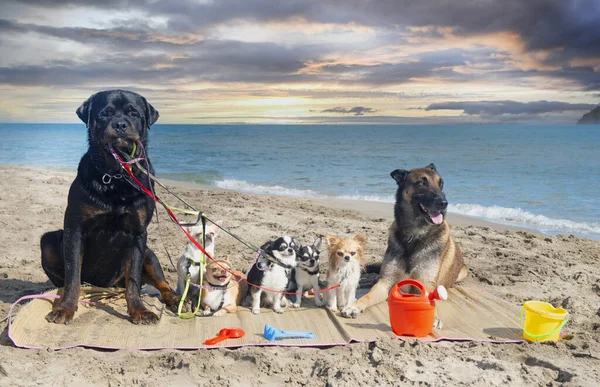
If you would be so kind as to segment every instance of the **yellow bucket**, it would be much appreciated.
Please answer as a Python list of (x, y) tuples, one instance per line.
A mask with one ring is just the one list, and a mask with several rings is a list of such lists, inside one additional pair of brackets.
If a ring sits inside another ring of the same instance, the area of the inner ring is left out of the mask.
[(524, 338), (530, 341), (558, 341), (561, 330), (568, 320), (568, 312), (562, 308), (555, 308), (549, 303), (537, 301), (528, 301), (523, 304), (521, 312), (521, 324), (523, 327), (523, 334)]

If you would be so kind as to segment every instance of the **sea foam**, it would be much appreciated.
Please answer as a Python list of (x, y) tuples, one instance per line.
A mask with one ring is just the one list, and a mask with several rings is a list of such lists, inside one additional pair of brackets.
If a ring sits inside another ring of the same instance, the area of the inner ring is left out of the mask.
[[(474, 204), (450, 204), (447, 212), (479, 218), (493, 222), (535, 229), (548, 234), (570, 233), (600, 239), (600, 223), (579, 222), (563, 219), (552, 218), (544, 215), (539, 215), (517, 208), (509, 208), (497, 206), (485, 206)], [(288, 188), (276, 185), (272, 186), (253, 184), (243, 180), (226, 179), (214, 182), (217, 187), (241, 192), (305, 198), (336, 198), (388, 203), (394, 203), (394, 196), (366, 195), (358, 194), (333, 196), (307, 189)]]

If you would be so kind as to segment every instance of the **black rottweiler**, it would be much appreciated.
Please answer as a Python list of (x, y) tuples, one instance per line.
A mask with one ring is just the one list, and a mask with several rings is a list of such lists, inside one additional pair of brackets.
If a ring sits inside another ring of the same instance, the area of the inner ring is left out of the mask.
[[(70, 188), (64, 220), (64, 229), (46, 233), (41, 238), (42, 267), (55, 286), (64, 288), (64, 295), (45, 318), (50, 322), (69, 324), (77, 310), (81, 281), (100, 287), (125, 287), (128, 311), (134, 324), (150, 324), (158, 321), (158, 317), (144, 306), (139, 296), (142, 283), (150, 284), (160, 291), (163, 301), (171, 310), (175, 310), (180, 299), (166, 283), (163, 272), (157, 257), (147, 245), (147, 227), (151, 220), (155, 208), (153, 200), (128, 181), (128, 177), (111, 153), (111, 149), (129, 154), (133, 151), (133, 143), (140, 141), (146, 149), (149, 128), (159, 117), (158, 111), (139, 94), (121, 90), (112, 90), (95, 93), (77, 109), (77, 114), (88, 128), (89, 148), (80, 161), (77, 175)], [(152, 185), (147, 176), (134, 167), (134, 176), (148, 188)], [(154, 173), (146, 154), (148, 172)]]

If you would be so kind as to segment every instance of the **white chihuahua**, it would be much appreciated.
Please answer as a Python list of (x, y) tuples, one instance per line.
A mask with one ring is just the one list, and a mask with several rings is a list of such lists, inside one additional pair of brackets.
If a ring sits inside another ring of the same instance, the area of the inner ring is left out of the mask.
[[(201, 267), (201, 251), (189, 240), (184, 251), (177, 263), (178, 278), (177, 289), (177, 294), (182, 294), (184, 290), (185, 286), (186, 275), (189, 271), (191, 283), (197, 283), (201, 269), (204, 274), (205, 267)], [(214, 258), (215, 241), (216, 237), (219, 233), (219, 228), (213, 224), (206, 225), (206, 236), (204, 249)], [(202, 244), (202, 224), (198, 224), (190, 227), (184, 227), (187, 232), (197, 241)], [(189, 295), (198, 295), (198, 288), (192, 289)], [(209, 258), (205, 257), (205, 265)]]

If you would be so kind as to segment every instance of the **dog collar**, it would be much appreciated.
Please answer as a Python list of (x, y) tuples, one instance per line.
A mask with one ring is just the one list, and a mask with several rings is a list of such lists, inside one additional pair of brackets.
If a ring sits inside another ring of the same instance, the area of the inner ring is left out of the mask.
[(215, 288), (224, 289), (228, 287), (231, 281), (231, 280), (226, 283), (227, 284), (220, 285), (216, 285), (211, 283), (207, 280), (206, 282), (208, 283), (210, 287)]
[(311, 271), (303, 267), (298, 267), (302, 270), (306, 272), (310, 275), (320, 274), (319, 273), (319, 269), (317, 269), (313, 271)]
[(101, 179), (102, 183), (106, 185), (110, 184), (113, 178), (114, 179), (119, 179), (123, 178), (123, 175), (119, 173), (112, 175), (109, 174), (105, 172)]
[(263, 256), (265, 256), (270, 262), (289, 270), (290, 269), (294, 268), (294, 266), (287, 264), (281, 261), (275, 257), (270, 254), (266, 253), (267, 252), (262, 251)]
[(188, 267), (191, 266), (201, 266), (201, 262), (197, 262), (194, 260), (190, 258), (185, 258), (187, 259)]

